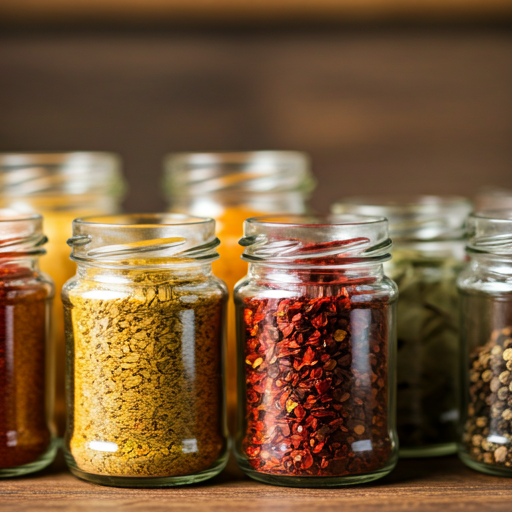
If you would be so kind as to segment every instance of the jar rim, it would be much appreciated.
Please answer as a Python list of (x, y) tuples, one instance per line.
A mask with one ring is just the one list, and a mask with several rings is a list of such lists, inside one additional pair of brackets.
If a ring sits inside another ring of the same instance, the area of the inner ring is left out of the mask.
[(15, 222), (40, 221), (42, 222), (43, 218), (42, 215), (35, 213), (25, 213), (10, 209), (0, 209), (0, 224)]
[(48, 240), (43, 231), (43, 218), (41, 215), (32, 213), (22, 213), (12, 209), (0, 209), (0, 256), (4, 256), (12, 254), (27, 255), (39, 255), (43, 254), (47, 251), (42, 247)]
[[(111, 227), (120, 226), (136, 229), (152, 227), (208, 224), (215, 221), (211, 218), (191, 216), (186, 214), (176, 213), (140, 213), (128, 214), (99, 215), (95, 215), (77, 218), (72, 222), (83, 225)], [(158, 222), (159, 220), (164, 222)]]
[(348, 197), (334, 203), (331, 208), (332, 213), (354, 213), (366, 215), (382, 215), (388, 219), (391, 237), (395, 240), (404, 241), (420, 241), (460, 240), (464, 238), (466, 230), (465, 226), (467, 217), (472, 210), (472, 203), (464, 196), (448, 195), (370, 195)]
[(512, 210), (485, 210), (472, 213), (468, 219), (468, 242), (466, 248), (469, 253), (477, 253), (508, 257), (512, 256)]
[(306, 153), (288, 150), (264, 150), (260, 151), (236, 152), (204, 152), (170, 153), (164, 158), (164, 187), (168, 196), (174, 200), (201, 195), (227, 196), (240, 201), (239, 194), (272, 194), (288, 192), (296, 192), (307, 195), (315, 188), (316, 182), (310, 169), (310, 158)]
[(215, 221), (210, 218), (195, 217), (184, 214), (168, 213), (138, 213), (134, 214), (100, 215), (78, 218), (73, 221), (73, 236), (67, 241), (72, 249), (71, 260), (85, 262), (102, 266), (142, 268), (162, 268), (181, 264), (188, 265), (192, 263), (209, 263), (218, 258), (217, 248), (220, 243), (215, 234)]
[(381, 263), (391, 258), (389, 253), (392, 243), (388, 235), (387, 222), (386, 218), (351, 214), (341, 215), (271, 215), (247, 219), (244, 223), (244, 236), (238, 243), (245, 247), (242, 259), (254, 263), (266, 263), (314, 268), (320, 266), (325, 269), (355, 264)]
[[(274, 226), (312, 228), (341, 226), (364, 225), (382, 223), (387, 224), (387, 219), (382, 216), (371, 216), (351, 214), (315, 215), (293, 214), (286, 214), (284, 215), (267, 215), (248, 218), (245, 222), (249, 224), (256, 224), (270, 227)], [(277, 219), (288, 219), (294, 222), (278, 222)], [(331, 223), (328, 219), (332, 219)], [(320, 222), (315, 222), (317, 220)]]
[(10, 198), (44, 197), (51, 197), (65, 195), (107, 194), (118, 199), (124, 195), (126, 188), (126, 183), (121, 172), (121, 161), (119, 155), (110, 152), (90, 151), (73, 151), (71, 152), (40, 152), (0, 153), (0, 186), (3, 195)]

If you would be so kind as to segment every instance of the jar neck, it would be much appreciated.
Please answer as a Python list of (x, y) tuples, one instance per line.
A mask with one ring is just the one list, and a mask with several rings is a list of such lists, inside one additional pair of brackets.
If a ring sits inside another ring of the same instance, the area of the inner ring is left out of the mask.
[(470, 259), (470, 265), (473, 271), (477, 272), (480, 270), (498, 275), (507, 276), (512, 276), (512, 256), (491, 254), (489, 253), (474, 253), (470, 252), (468, 255)]
[(284, 283), (317, 286), (345, 285), (349, 286), (375, 282), (384, 278), (383, 263), (364, 263), (341, 265), (327, 268), (322, 266), (311, 268), (306, 268), (302, 266), (281, 265), (277, 265), (270, 263), (249, 263), (248, 268), (248, 278), (251, 279), (264, 282), (286, 284)]
[(31, 275), (35, 272), (39, 272), (39, 261), (40, 255), (30, 255), (13, 253), (9, 254), (5, 253), (0, 256), (0, 278), (4, 280), (23, 277)]
[(143, 266), (131, 265), (105, 265), (81, 261), (77, 261), (77, 277), (81, 279), (92, 280), (107, 283), (139, 282), (144, 283), (177, 282), (200, 281), (213, 277), (211, 262), (205, 263), (196, 263), (188, 265), (147, 265)]
[(226, 192), (197, 196), (193, 196), (184, 194), (179, 197), (170, 197), (171, 209), (174, 211), (186, 212), (192, 215), (203, 215), (206, 211), (210, 217), (220, 217), (226, 210), (235, 208), (249, 212), (276, 213), (289, 213), (300, 214), (308, 212), (306, 203), (307, 197), (303, 192), (299, 191), (280, 192), (279, 194), (267, 193), (230, 192)]

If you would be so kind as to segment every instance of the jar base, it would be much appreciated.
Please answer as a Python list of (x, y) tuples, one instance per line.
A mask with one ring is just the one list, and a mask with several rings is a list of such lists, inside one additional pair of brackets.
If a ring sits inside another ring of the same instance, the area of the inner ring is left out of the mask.
[(57, 438), (53, 438), (50, 443), (48, 448), (44, 454), (36, 460), (27, 464), (26, 464), (12, 468), (0, 468), (0, 478), (18, 477), (40, 471), (50, 465), (54, 460), (56, 456), (59, 443)]
[(221, 456), (212, 467), (206, 470), (190, 475), (167, 477), (130, 477), (99, 475), (83, 471), (76, 467), (76, 464), (72, 456), (65, 454), (65, 459), (70, 470), (73, 475), (82, 480), (92, 483), (107, 486), (115, 487), (138, 488), (146, 488), (169, 487), (193, 484), (205, 481), (216, 476), (223, 470), (227, 463), (229, 451), (226, 449), (226, 453)]
[(368, 483), (384, 477), (390, 473), (396, 465), (396, 461), (392, 464), (371, 473), (356, 475), (350, 475), (334, 477), (302, 477), (278, 475), (274, 475), (258, 472), (246, 466), (239, 460), (238, 462), (244, 473), (253, 479), (262, 483), (285, 487), (308, 488), (330, 488), (350, 486)]
[(498, 466), (477, 462), (464, 452), (459, 451), (458, 455), (460, 460), (466, 465), (470, 468), (479, 472), (495, 476), (506, 477), (512, 477), (512, 467), (508, 468), (500, 466)]
[(423, 458), (444, 456), (451, 455), (457, 453), (457, 447), (456, 443), (447, 443), (443, 444), (429, 445), (428, 446), (409, 448), (399, 448), (399, 458)]

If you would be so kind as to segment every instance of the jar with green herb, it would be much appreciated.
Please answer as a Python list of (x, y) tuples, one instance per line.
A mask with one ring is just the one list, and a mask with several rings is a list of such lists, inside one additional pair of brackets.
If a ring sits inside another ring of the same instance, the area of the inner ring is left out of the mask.
[(73, 221), (73, 236), (68, 242), (72, 248), (72, 258), (77, 264), (77, 275), (66, 283), (62, 295), (65, 313), (67, 344), (67, 403), (68, 417), (65, 444), (66, 460), (73, 474), (88, 481), (108, 485), (137, 487), (187, 484), (201, 481), (217, 475), (226, 464), (228, 448), (223, 379), (223, 354), (224, 322), (227, 294), (226, 285), (212, 274), (211, 264), (218, 256), (214, 220), (178, 214), (146, 214), (81, 218)]
[(398, 285), (399, 293), (397, 317), (397, 425), (401, 457), (435, 456), (456, 453), (458, 415), (459, 305), (456, 280), (464, 264), (465, 219), (471, 210), (471, 203), (464, 198), (435, 196), (398, 197), (348, 197), (332, 206), (334, 213), (356, 213), (366, 215), (381, 215), (389, 219), (390, 235), (393, 241), (392, 260), (385, 264), (386, 272)]
[(458, 452), (462, 461), (472, 468), (489, 474), (512, 477), (512, 210), (496, 211), (473, 213), (468, 220), (468, 239), (467, 252), (470, 260), (458, 280), (458, 287), (461, 294), (462, 390), (460, 433)]

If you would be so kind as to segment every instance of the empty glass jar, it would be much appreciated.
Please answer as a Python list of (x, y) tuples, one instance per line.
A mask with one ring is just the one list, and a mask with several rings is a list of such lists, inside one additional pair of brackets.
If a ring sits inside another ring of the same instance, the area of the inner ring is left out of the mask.
[(383, 273), (383, 262), (389, 259), (390, 242), (385, 218), (346, 216), (284, 216), (252, 218), (245, 222), (241, 243), (245, 248), (243, 257), (249, 264), (248, 275), (236, 285), (235, 296), (238, 336), (238, 421), (235, 452), (240, 466), (251, 478), (272, 484), (301, 487), (328, 487), (368, 482), (384, 476), (392, 470), (397, 460), (395, 420), (395, 321), (396, 285)]

